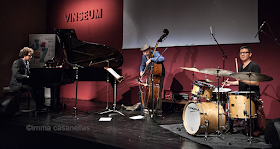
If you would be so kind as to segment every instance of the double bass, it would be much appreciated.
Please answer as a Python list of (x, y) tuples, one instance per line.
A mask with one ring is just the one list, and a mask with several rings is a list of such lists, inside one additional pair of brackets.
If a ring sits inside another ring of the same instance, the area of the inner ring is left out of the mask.
[[(154, 112), (154, 110), (157, 106), (159, 100), (160, 94), (160, 84), (162, 80), (161, 78), (162, 76), (162, 70), (163, 68), (162, 63), (158, 63), (152, 62), (151, 67), (146, 66), (144, 72), (142, 76), (141, 75), (139, 79), (140, 81), (147, 71), (148, 70), (149, 74), (148, 72), (146, 83), (141, 83), (139, 84), (140, 94), (140, 98), (142, 103), (142, 107), (143, 109), (146, 108), (153, 109)], [(154, 54), (159, 43), (160, 42), (162, 42), (164, 38), (168, 35), (169, 31), (166, 29), (163, 30), (164, 33), (159, 39), (156, 44), (156, 45), (150, 57), (150, 58), (154, 57)]]

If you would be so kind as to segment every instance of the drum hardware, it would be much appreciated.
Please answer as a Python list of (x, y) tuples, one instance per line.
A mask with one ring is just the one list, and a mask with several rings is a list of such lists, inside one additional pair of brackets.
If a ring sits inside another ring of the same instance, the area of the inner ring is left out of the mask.
[[(250, 95), (249, 93), (250, 107), (250, 138), (248, 140), (251, 145), (252, 141), (252, 126), (251, 128), (252, 124), (252, 109), (251, 98), (251, 94)], [(251, 92), (251, 81), (250, 83), (251, 79), (250, 81), (251, 73), (250, 71), (249, 76), (249, 88), (250, 94)]]
[(207, 141), (208, 129), (209, 124), (209, 120), (205, 120), (206, 129), (205, 134), (205, 139), (203, 140)]
[[(217, 68), (212, 68), (200, 69), (199, 71), (203, 73), (212, 75), (216, 75), (218, 81), (218, 85), (219, 83), (220, 76), (228, 76), (233, 73), (232, 71), (221, 69), (219, 67)], [(220, 101), (218, 99), (222, 99), (220, 97), (219, 85), (217, 88), (218, 92), (218, 97), (217, 99), (218, 107), (220, 106)], [(220, 116), (219, 109), (221, 108), (218, 108), (218, 127), (219, 126), (219, 114)], [(221, 130), (220, 132), (220, 127), (219, 127), (218, 128), (217, 133), (220, 134)]]
[(243, 112), (245, 117), (245, 121), (247, 121), (247, 115), (248, 117), (247, 113), (246, 106), (244, 102), (244, 108)]

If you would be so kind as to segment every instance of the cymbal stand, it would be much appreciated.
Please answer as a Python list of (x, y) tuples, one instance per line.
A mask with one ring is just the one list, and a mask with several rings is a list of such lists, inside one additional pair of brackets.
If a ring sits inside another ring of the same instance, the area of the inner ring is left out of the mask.
[[(193, 78), (193, 82), (194, 80), (194, 70), (192, 76)], [(197, 68), (195, 66), (192, 68)]]
[[(247, 119), (248, 113), (246, 109), (246, 104), (244, 102), (244, 108), (243, 112), (245, 117), (245, 126), (246, 124), (245, 129), (246, 134), (247, 132), (247, 126), (246, 128), (247, 124)], [(250, 95), (249, 94), (249, 96), (250, 96)]]
[[(192, 74), (193, 79), (192, 83), (193, 82), (191, 85), (193, 86), (194, 84), (194, 70)], [(192, 99), (194, 102), (194, 97), (192, 95)], [(195, 68), (195, 67), (196, 66), (192, 67)]]
[(219, 118), (220, 120), (220, 104), (219, 100), (222, 98), (220, 98), (219, 89), (219, 77), (220, 79), (219, 72), (220, 71), (219, 68), (218, 66), (217, 72), (218, 86), (218, 97), (217, 101), (218, 105), (218, 128), (217, 132), (219, 136), (221, 134), (220, 125)]
[(250, 116), (249, 114), (250, 122), (250, 126), (249, 130), (250, 128), (249, 134), (250, 132), (250, 136), (248, 140), (250, 145), (252, 142), (252, 117), (251, 113), (252, 115), (251, 110), (251, 99), (252, 101), (251, 96), (251, 82), (250, 78), (251, 76), (251, 72), (249, 72), (249, 98), (250, 102), (249, 100), (250, 104)]

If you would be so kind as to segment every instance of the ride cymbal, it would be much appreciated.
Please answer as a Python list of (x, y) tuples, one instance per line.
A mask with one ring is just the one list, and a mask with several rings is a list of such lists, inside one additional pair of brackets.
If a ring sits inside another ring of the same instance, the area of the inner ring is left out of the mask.
[(213, 75), (218, 76), (228, 76), (233, 73), (234, 73), (234, 72), (227, 70), (216, 68), (207, 68), (203, 69), (198, 70), (202, 73)]
[(230, 74), (230, 77), (237, 79), (251, 81), (255, 81), (262, 82), (269, 81), (273, 80), (273, 78), (269, 76), (254, 72), (240, 72), (238, 73), (234, 73)]
[(201, 81), (208, 82), (208, 83), (212, 82), (216, 82), (217, 81), (208, 80), (210, 79), (207, 79), (203, 80), (198, 80)]
[(180, 67), (181, 69), (185, 69), (190, 71), (199, 72), (201, 72), (196, 68), (192, 68), (184, 67)]

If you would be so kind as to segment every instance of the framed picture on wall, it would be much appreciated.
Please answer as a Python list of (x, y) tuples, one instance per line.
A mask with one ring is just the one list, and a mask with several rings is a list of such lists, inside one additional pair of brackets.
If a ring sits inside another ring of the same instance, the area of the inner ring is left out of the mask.
[(55, 44), (56, 38), (55, 34), (29, 34), (29, 47), (30, 47), (34, 50), (33, 57), (30, 62), (30, 68), (40, 68), (44, 66), (45, 62), (55, 57)]

